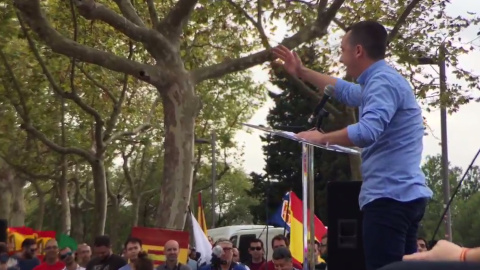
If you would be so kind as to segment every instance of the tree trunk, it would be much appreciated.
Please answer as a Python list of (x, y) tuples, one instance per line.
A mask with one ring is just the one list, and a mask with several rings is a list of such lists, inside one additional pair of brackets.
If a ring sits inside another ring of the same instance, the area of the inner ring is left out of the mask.
[(0, 219), (9, 220), (10, 216), (12, 197), (13, 197), (12, 192), (10, 188), (10, 184), (14, 178), (14, 174), (12, 169), (7, 165), (5, 163), (1, 158), (0, 160), (0, 192), (1, 196), (0, 197)]
[(31, 182), (36, 192), (38, 199), (38, 214), (36, 215), (35, 226), (34, 226), (36, 230), (40, 231), (42, 230), (45, 213), (45, 194), (36, 181), (35, 180)]
[(132, 199), (133, 223), (132, 225), (133, 227), (138, 226), (139, 216), (140, 206), (141, 200), (140, 196), (132, 196)]
[(70, 201), (68, 191), (68, 187), (67, 170), (66, 165), (67, 167), (65, 156), (62, 156), (62, 174), (60, 180), (59, 186), (60, 190), (61, 212), (61, 233), (70, 234), (71, 228), (71, 222)]
[(18, 175), (10, 183), (11, 193), (12, 191), (11, 209), (9, 223), (9, 227), (20, 227), (25, 225), (25, 213), (24, 194), (23, 189), (26, 183), (24, 179), (19, 178)]
[(199, 100), (194, 92), (194, 88), (189, 77), (183, 69), (174, 73), (179, 75), (177, 81), (172, 84), (168, 90), (158, 89), (162, 95), (163, 103), (165, 128), (164, 159), (164, 166), (163, 177), (160, 190), (160, 202), (157, 210), (156, 225), (159, 227), (182, 230), (184, 227), (187, 210), (192, 188), (193, 166), (194, 125), (195, 117), (199, 109)]
[[(112, 245), (116, 245), (118, 237), (119, 225), (121, 224), (118, 222), (119, 218), (119, 205), (120, 199), (116, 194), (110, 193), (111, 194), (110, 198), (111, 204), (111, 210), (108, 212), (110, 213), (109, 218), (110, 223), (109, 230), (109, 234), (111, 241)], [(110, 192), (112, 192), (111, 189)], [(108, 189), (108, 184), (107, 187)]]
[(106, 177), (104, 163), (103, 158), (97, 158), (94, 164), (91, 164), (92, 168), (93, 177), (95, 206), (94, 207), (94, 229), (93, 231), (94, 235), (103, 235), (104, 233), (106, 220), (107, 208), (107, 196)]
[(85, 240), (84, 230), (83, 213), (82, 207), (78, 205), (75, 205), (71, 207), (71, 219), (72, 223), (71, 232), (70, 236), (80, 242), (84, 242)]

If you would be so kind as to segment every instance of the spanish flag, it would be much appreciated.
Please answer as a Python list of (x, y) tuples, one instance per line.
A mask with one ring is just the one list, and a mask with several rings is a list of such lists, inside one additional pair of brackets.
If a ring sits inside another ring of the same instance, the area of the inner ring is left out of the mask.
[[(304, 261), (304, 255), (303, 232), (303, 208), (302, 201), (298, 198), (294, 192), (290, 192), (290, 209), (291, 213), (290, 215), (291, 219), (290, 236), (290, 249), (294, 260), (301, 265)], [(323, 223), (316, 217), (314, 223), (315, 229), (315, 240), (320, 241), (323, 236), (327, 231)]]
[(44, 248), (49, 240), (57, 238), (56, 237), (56, 232), (54, 231), (37, 231), (37, 236), (36, 241), (37, 243), (38, 253), (40, 256), (45, 255), (45, 251)]
[(131, 233), (131, 237), (139, 238), (142, 242), (142, 249), (148, 253), (151, 260), (153, 260), (155, 267), (165, 262), (164, 248), (164, 244), (169, 240), (175, 240), (179, 243), (180, 251), (178, 261), (183, 264), (186, 264), (188, 255), (189, 233), (182, 231), (153, 228), (137, 227), (133, 227)]
[(20, 252), (22, 250), (21, 245), (24, 240), (29, 238), (33, 239), (37, 239), (37, 232), (31, 228), (25, 227), (13, 227), (7, 229), (7, 244), (9, 252), (10, 253)]
[(205, 213), (203, 208), (202, 195), (200, 191), (198, 194), (198, 202), (197, 219), (198, 223), (199, 223), (202, 230), (205, 234), (207, 236), (208, 236), (207, 231), (207, 226), (206, 224)]

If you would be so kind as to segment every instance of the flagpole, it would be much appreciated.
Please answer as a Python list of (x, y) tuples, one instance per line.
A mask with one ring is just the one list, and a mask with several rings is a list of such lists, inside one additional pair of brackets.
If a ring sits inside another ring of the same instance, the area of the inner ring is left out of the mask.
[(303, 227), (303, 270), (309, 270), (308, 259), (308, 248), (307, 235), (308, 231), (307, 204), (307, 185), (309, 177), (310, 157), (310, 147), (306, 143), (302, 143), (302, 215), (303, 219), (302, 223)]
[[(309, 145), (308, 157), (309, 161), (308, 176), (308, 190), (309, 194), (308, 198), (309, 206), (309, 213), (310, 221), (309, 219), (310, 227), (310, 235), (309, 248), (310, 252), (308, 253), (309, 257), (309, 261), (310, 269), (315, 269), (315, 254), (314, 250), (315, 242), (315, 227), (314, 220), (315, 222), (314, 205), (314, 150), (313, 146)], [(305, 196), (304, 198), (305, 202), (307, 199)], [(308, 224), (307, 221), (304, 222)]]

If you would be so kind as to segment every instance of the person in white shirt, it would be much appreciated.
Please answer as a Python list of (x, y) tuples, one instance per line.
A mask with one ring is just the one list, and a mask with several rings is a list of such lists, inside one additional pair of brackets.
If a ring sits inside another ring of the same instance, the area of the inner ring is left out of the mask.
[(62, 260), (65, 264), (65, 268), (62, 270), (85, 270), (85, 268), (80, 266), (76, 261), (75, 259), (75, 255), (70, 248), (66, 247), (66, 248), (61, 249), (59, 253), (60, 260)]

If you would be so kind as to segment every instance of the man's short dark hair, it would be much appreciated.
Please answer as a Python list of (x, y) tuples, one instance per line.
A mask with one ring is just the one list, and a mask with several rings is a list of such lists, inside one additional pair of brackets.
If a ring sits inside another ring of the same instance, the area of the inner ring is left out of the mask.
[(130, 243), (134, 244), (138, 243), (140, 246), (141, 248), (142, 244), (142, 241), (138, 238), (133, 237), (129, 237), (126, 241), (124, 245), (124, 249), (125, 248), (128, 246), (126, 245)]
[(346, 29), (350, 34), (349, 41), (353, 46), (360, 45), (364, 48), (369, 58), (375, 60), (379, 60), (385, 58), (386, 49), (387, 45), (387, 39), (388, 35), (386, 30), (383, 25), (375, 21), (362, 21), (352, 25)]
[(22, 243), (21, 247), (24, 248), (29, 247), (33, 245), (36, 245), (36, 241), (32, 238), (29, 238), (25, 239)]
[(103, 235), (95, 237), (94, 242), (94, 246), (97, 247), (105, 246), (106, 247), (111, 247), (111, 244), (109, 236), (105, 235)]
[(291, 253), (288, 248), (284, 247), (280, 247), (274, 250), (272, 255), (272, 259), (277, 260), (279, 260), (284, 259), (288, 261), (292, 260), (292, 256)]
[(282, 234), (280, 234), (275, 236), (274, 236), (271, 241), (271, 244), (272, 248), (275, 241), (284, 241), (287, 247), (289, 246), (289, 242), (287, 238)]
[(260, 243), (262, 250), (264, 247), (264, 245), (262, 240), (257, 238), (256, 239), (252, 239), (250, 242), (250, 246), (252, 243)]

